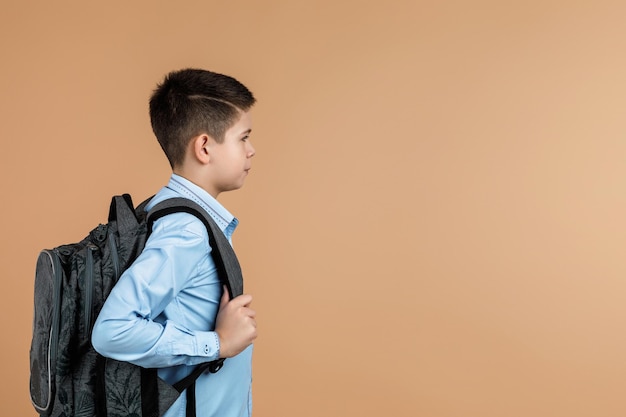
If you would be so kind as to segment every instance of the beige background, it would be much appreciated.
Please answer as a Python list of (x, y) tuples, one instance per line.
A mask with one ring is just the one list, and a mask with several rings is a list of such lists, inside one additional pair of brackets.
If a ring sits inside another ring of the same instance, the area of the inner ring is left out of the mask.
[(152, 135), (147, 114), (147, 100), (156, 83), (170, 70), (193, 66), (231, 74), (249, 86), (260, 100), (254, 111), (254, 143), (258, 152), (245, 188), (220, 199), (242, 222), (235, 239), (261, 324), (255, 359), (255, 416), (596, 417), (626, 416), (626, 257), (626, 121), (626, 6), (617, 1), (262, 1), (4, 2), (0, 16), (0, 135), (2, 139), (1, 294), (0, 416), (34, 416), (27, 394), (34, 264), (39, 249), (79, 240), (106, 216), (111, 195), (130, 191), (137, 201), (154, 193), (169, 177), (168, 165)]

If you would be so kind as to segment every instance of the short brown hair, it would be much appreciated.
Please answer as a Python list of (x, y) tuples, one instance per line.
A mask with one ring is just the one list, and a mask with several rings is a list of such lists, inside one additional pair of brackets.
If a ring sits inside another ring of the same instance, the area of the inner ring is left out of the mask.
[(223, 141), (225, 132), (237, 121), (242, 111), (248, 111), (256, 100), (250, 91), (242, 84), (232, 77), (200, 69), (186, 69), (169, 73), (154, 91), (150, 101), (150, 117), (153, 130), (172, 168), (179, 165), (183, 162), (189, 139), (205, 132), (219, 143)]

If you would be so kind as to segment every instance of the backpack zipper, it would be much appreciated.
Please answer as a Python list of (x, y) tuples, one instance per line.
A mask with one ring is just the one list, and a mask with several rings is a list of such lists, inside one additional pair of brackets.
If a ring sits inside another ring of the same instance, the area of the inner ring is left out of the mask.
[(98, 247), (92, 244), (88, 244), (87, 249), (85, 271), (85, 290), (86, 294), (85, 303), (85, 334), (90, 335), (93, 305), (94, 289), (94, 260), (93, 253)]
[(108, 240), (109, 238), (109, 244), (111, 255), (111, 257), (114, 269), (115, 277), (114, 281), (117, 282), (120, 276), (120, 265), (119, 256), (115, 240), (115, 237), (113, 233), (109, 233)]
[(53, 321), (54, 331), (51, 330), (51, 348), (49, 357), (53, 362), (51, 363), (56, 363), (58, 339), (61, 313), (62, 293), (63, 280), (61, 262), (58, 255), (46, 250), (46, 254), (51, 258), (54, 278), (55, 282), (54, 283), (54, 304), (56, 307), (53, 314)]

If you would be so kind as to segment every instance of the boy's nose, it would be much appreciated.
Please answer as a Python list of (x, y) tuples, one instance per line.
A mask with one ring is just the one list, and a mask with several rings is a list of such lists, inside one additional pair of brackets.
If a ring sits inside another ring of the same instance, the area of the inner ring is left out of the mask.
[(256, 153), (255, 149), (252, 144), (248, 141), (248, 145), (249, 147), (248, 152), (248, 156), (249, 158), (253, 157)]

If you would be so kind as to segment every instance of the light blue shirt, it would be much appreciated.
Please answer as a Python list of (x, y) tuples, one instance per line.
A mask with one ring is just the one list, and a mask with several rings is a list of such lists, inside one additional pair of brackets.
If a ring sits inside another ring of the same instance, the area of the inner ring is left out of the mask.
[[(191, 372), (195, 365), (219, 358), (219, 339), (213, 328), (223, 289), (212, 258), (206, 228), (200, 220), (188, 213), (174, 213), (157, 220), (143, 251), (131, 266), (125, 271), (107, 299), (96, 321), (92, 336), (93, 347), (104, 356), (150, 368), (159, 368), (158, 375), (168, 383), (175, 383)], [(250, 417), (252, 402), (251, 391), (252, 345), (238, 355), (225, 361), (222, 369), (215, 374), (202, 374), (196, 382), (197, 415), (203, 417)], [(184, 197), (193, 200), (206, 210), (230, 241), (239, 221), (203, 189), (180, 176), (173, 174), (167, 186), (158, 192), (147, 208), (169, 198)], [(163, 417), (185, 417), (186, 397), (184, 393)]]

